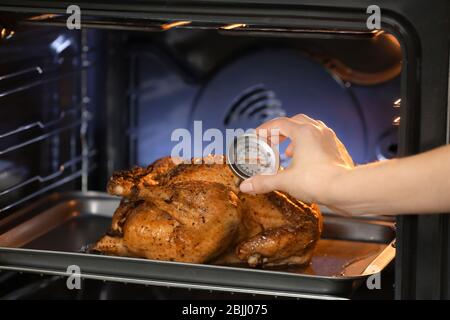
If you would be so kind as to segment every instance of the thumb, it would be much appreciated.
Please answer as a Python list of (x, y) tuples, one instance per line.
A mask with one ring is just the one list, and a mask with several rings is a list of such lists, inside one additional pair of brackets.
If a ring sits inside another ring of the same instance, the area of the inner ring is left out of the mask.
[(267, 193), (276, 190), (280, 190), (283, 179), (281, 172), (275, 175), (257, 175), (243, 181), (240, 185), (240, 191), (245, 193), (256, 194)]

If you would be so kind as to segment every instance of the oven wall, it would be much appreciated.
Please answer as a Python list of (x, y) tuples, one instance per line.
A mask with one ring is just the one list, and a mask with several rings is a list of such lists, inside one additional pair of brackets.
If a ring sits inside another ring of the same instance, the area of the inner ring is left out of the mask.
[[(114, 128), (121, 124), (125, 131), (115, 130), (129, 137), (128, 151), (116, 150), (118, 158), (123, 157), (122, 162), (118, 161), (113, 169), (136, 165), (145, 166), (161, 157), (169, 155), (179, 140), (172, 141), (172, 133), (178, 128), (187, 129), (194, 138), (193, 121), (201, 121), (203, 132), (210, 128), (217, 128), (225, 135), (225, 128), (253, 128), (270, 119), (279, 116), (292, 116), (301, 112), (321, 119), (330, 125), (348, 148), (356, 164), (394, 157), (397, 153), (398, 143), (397, 139), (398, 127), (393, 122), (399, 115), (399, 109), (394, 107), (394, 102), (400, 97), (400, 77), (396, 76), (370, 84), (359, 84), (342, 78), (335, 72), (329, 69), (323, 61), (340, 61), (358, 51), (345, 68), (360, 70), (370, 63), (370, 70), (363, 70), (369, 79), (376, 79), (376, 74), (394, 64), (400, 64), (400, 57), (386, 39), (343, 39), (325, 40), (297, 38), (286, 39), (274, 37), (230, 36), (221, 35), (215, 30), (178, 30), (167, 31), (162, 34), (136, 33), (122, 34), (108, 31), (108, 38), (123, 42), (116, 44), (108, 58), (114, 67), (108, 70), (108, 81), (120, 86), (107, 91), (111, 103), (107, 104), (111, 112), (118, 113), (128, 109), (129, 115), (120, 115), (122, 124), (115, 122)], [(282, 166), (288, 166), (288, 159), (282, 158)], [(202, 156), (192, 149), (192, 156)], [(129, 97), (127, 101), (121, 98), (122, 94)], [(128, 76), (129, 84), (123, 83)], [(119, 136), (112, 141), (120, 141)]]

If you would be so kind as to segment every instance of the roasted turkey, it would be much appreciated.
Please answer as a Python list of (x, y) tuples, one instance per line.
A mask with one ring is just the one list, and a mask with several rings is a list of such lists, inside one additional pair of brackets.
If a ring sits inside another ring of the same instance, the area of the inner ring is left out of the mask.
[(273, 192), (262, 195), (251, 195), (240, 193), (238, 186), (240, 181), (233, 174), (226, 164), (217, 164), (217, 156), (200, 159), (196, 159), (190, 164), (174, 164), (169, 157), (158, 160), (146, 168), (138, 168), (114, 173), (108, 184), (107, 189), (109, 193), (123, 198), (113, 217), (110, 230), (94, 245), (93, 250), (105, 254), (195, 263), (234, 264), (246, 263), (251, 266), (266, 266), (290, 264), (303, 265), (309, 262), (322, 228), (322, 217), (316, 205), (309, 205), (280, 192)]

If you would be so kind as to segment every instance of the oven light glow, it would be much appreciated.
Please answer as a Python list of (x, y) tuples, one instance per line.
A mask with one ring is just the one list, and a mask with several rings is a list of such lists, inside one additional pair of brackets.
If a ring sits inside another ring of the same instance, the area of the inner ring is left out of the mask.
[(33, 21), (39, 21), (44, 20), (51, 19), (58, 16), (57, 14), (44, 14), (35, 16), (29, 18), (28, 20)]
[(72, 43), (71, 40), (62, 35), (59, 35), (50, 45), (50, 47), (58, 54), (59, 54), (69, 47)]
[(232, 24), (221, 27), (221, 29), (227, 30), (231, 30), (233, 29), (246, 27), (246, 24), (238, 23), (234, 24)]
[(398, 126), (400, 123), (401, 117), (400, 116), (396, 117), (393, 121), (393, 125)]
[(373, 34), (374, 34), (375, 38), (376, 37), (384, 33), (384, 32), (385, 31), (376, 29), (370, 32)]
[(2, 28), (0, 32), (1, 39), (8, 39), (12, 37), (13, 35), (14, 37), (15, 31), (6, 29), (7, 28)]
[(191, 21), (175, 21), (173, 22), (172, 22), (161, 25), (161, 28), (164, 30), (168, 30), (172, 28), (180, 26), (187, 25), (191, 23)]

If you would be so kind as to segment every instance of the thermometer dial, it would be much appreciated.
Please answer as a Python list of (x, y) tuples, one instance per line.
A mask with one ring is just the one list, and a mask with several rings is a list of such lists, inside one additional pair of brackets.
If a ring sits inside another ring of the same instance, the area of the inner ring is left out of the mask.
[(246, 179), (255, 175), (263, 174), (264, 175), (276, 174), (279, 168), (279, 155), (277, 151), (270, 147), (271, 146), (261, 139), (255, 134), (245, 134), (235, 138), (233, 142), (229, 147), (227, 153), (227, 162), (234, 174), (243, 179)]

